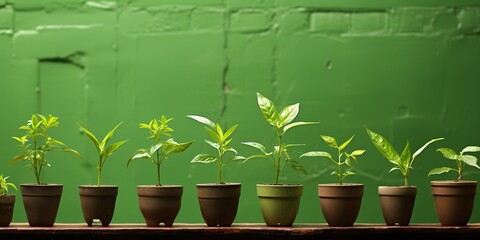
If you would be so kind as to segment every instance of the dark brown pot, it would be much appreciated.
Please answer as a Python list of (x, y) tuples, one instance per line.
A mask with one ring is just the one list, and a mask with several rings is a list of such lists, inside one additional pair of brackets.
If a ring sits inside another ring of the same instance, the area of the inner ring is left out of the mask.
[(226, 184), (197, 184), (196, 187), (201, 212), (205, 223), (209, 226), (231, 226), (236, 216), (241, 189), (241, 183), (228, 183)]
[(150, 185), (148, 186), (137, 186), (137, 191), (139, 198), (139, 206), (146, 223), (150, 227), (158, 227), (160, 223), (164, 223), (166, 227), (171, 227), (181, 207), (181, 199), (183, 192), (183, 186), (179, 185), (164, 185), (160, 186)]
[(445, 226), (466, 226), (469, 220), (473, 209), (477, 183), (476, 181), (461, 181), (457, 182), (453, 181), (431, 181), (432, 192), (434, 199), (435, 210), (441, 224)]
[(93, 220), (98, 219), (104, 227), (109, 225), (113, 217), (115, 206), (116, 199), (118, 192), (118, 186), (112, 185), (81, 185), (79, 187), (79, 191), (83, 215), (86, 222), (88, 226), (92, 226)]
[(323, 214), (329, 226), (352, 226), (357, 218), (360, 208), (364, 190), (364, 184), (318, 184), (318, 195), (320, 199), (320, 203)]
[(15, 200), (16, 195), (10, 194), (6, 195), (0, 195), (0, 227), (8, 227), (10, 224), (12, 220), (14, 208)]
[(303, 185), (295, 184), (283, 184), (279, 185), (269, 184), (257, 184), (257, 194), (259, 198), (261, 211), (265, 222), (268, 226), (280, 226), (287, 227), (292, 226), (296, 218), (299, 208), (300, 201), (303, 191)]
[(417, 190), (415, 186), (378, 186), (378, 192), (380, 199), (383, 216), (386, 224), (390, 226), (398, 225), (399, 226), (408, 226), (410, 221), (414, 206)]
[(63, 189), (63, 185), (59, 184), (38, 185), (36, 184), (21, 184), (21, 192), (24, 206), (29, 224), (30, 226), (35, 227), (49, 227), (53, 226), (55, 221)]

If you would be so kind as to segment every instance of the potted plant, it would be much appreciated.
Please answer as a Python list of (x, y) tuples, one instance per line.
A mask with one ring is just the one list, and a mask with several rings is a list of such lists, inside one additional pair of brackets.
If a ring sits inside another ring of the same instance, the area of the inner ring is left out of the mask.
[(7, 182), (8, 176), (7, 177), (3, 177), (3, 175), (0, 175), (0, 227), (8, 227), (10, 224), (12, 220), (16, 195), (14, 194), (8, 194), (8, 191), (10, 187), (15, 189), (17, 191), (16, 187), (13, 183)]
[[(156, 185), (141, 185), (137, 186), (137, 191), (139, 198), (139, 206), (146, 223), (150, 227), (158, 226), (163, 222), (168, 227), (172, 226), (181, 206), (181, 199), (183, 191), (183, 186), (179, 185), (162, 185), (160, 180), (161, 166), (163, 162), (167, 159), (169, 154), (183, 152), (194, 142), (180, 143), (175, 142), (171, 134), (174, 130), (167, 125), (173, 118), (168, 119), (162, 115), (160, 119), (153, 119), (148, 123), (140, 123), (139, 128), (149, 130), (149, 134), (148, 138), (153, 140), (153, 144), (147, 149), (140, 149), (136, 151), (135, 155), (130, 158), (127, 163), (127, 168), (133, 159), (147, 159), (156, 165), (157, 179)], [(169, 137), (167, 140), (163, 140), (162, 137)]]
[(477, 181), (469, 181), (461, 180), (463, 172), (463, 166), (468, 165), (480, 169), (477, 163), (477, 157), (464, 153), (471, 153), (480, 152), (480, 147), (476, 146), (466, 146), (458, 155), (454, 150), (447, 148), (441, 148), (437, 149), (445, 158), (456, 161), (456, 168), (446, 167), (442, 167), (433, 169), (429, 172), (428, 176), (446, 173), (452, 171), (457, 173), (457, 178), (453, 181), (431, 181), (432, 192), (434, 199), (435, 210), (441, 224), (445, 226), (466, 226), (469, 220), (474, 206), (474, 199), (476, 192)]
[(98, 153), (97, 172), (97, 185), (79, 185), (79, 192), (83, 215), (88, 226), (92, 226), (94, 218), (100, 220), (102, 226), (109, 226), (112, 219), (115, 207), (116, 197), (118, 193), (118, 185), (101, 185), (101, 176), (102, 170), (107, 159), (125, 143), (129, 140), (120, 141), (109, 145), (107, 144), (121, 123), (120, 123), (111, 130), (105, 136), (102, 141), (98, 140), (95, 135), (85, 128), (80, 125), (79, 126), (93, 144)]
[(20, 137), (12, 137), (15, 141), (19, 142), (22, 152), (10, 160), (10, 165), (22, 161), (26, 161), (34, 173), (36, 180), (36, 184), (21, 184), (21, 193), (28, 221), (31, 226), (46, 227), (50, 227), (54, 224), (63, 189), (63, 184), (46, 184), (42, 178), (42, 174), (45, 167), (50, 167), (50, 163), (47, 159), (47, 153), (54, 151), (60, 151), (70, 153), (80, 157), (80, 154), (76, 151), (67, 147), (65, 144), (53, 138), (49, 132), (50, 129), (59, 125), (58, 117), (50, 115), (46, 116), (39, 114), (33, 114), (27, 125), (23, 125), (18, 129), (27, 131), (25, 135)]
[(387, 225), (395, 225), (406, 226), (409, 224), (413, 209), (417, 190), (415, 186), (410, 186), (408, 182), (408, 177), (413, 163), (420, 153), (424, 151), (427, 146), (437, 141), (443, 140), (443, 138), (432, 139), (421, 147), (415, 153), (411, 154), (410, 145), (408, 141), (401, 155), (399, 155), (389, 141), (379, 134), (365, 127), (371, 141), (378, 150), (388, 161), (395, 166), (388, 172), (400, 171), (404, 179), (404, 186), (378, 186), (378, 192), (380, 197), (383, 216)]
[(186, 116), (207, 126), (204, 128), (211, 137), (213, 141), (205, 140), (206, 143), (217, 150), (217, 155), (207, 154), (198, 154), (190, 161), (193, 163), (201, 163), (205, 164), (217, 162), (217, 171), (218, 177), (216, 183), (202, 184), (197, 184), (196, 187), (201, 212), (205, 223), (209, 226), (231, 226), (236, 216), (241, 189), (241, 183), (225, 183), (222, 176), (222, 171), (226, 161), (225, 157), (228, 152), (235, 154), (230, 160), (244, 159), (245, 158), (237, 155), (237, 151), (230, 146), (232, 139), (231, 137), (238, 125), (237, 123), (224, 132), (220, 125), (204, 117), (193, 115)]
[(265, 146), (256, 142), (244, 142), (242, 143), (260, 150), (260, 154), (253, 155), (245, 159), (244, 162), (254, 158), (264, 158), (271, 159), (274, 164), (275, 170), (275, 179), (274, 184), (257, 184), (257, 194), (259, 198), (262, 213), (265, 223), (269, 226), (292, 226), (298, 212), (300, 200), (304, 186), (300, 184), (279, 184), (279, 178), (282, 168), (287, 165), (295, 170), (306, 174), (306, 170), (302, 165), (292, 158), (290, 148), (300, 146), (304, 144), (286, 144), (283, 140), (286, 132), (294, 127), (312, 124), (316, 124), (316, 122), (293, 122), (299, 112), (299, 103), (287, 106), (280, 111), (278, 111), (273, 102), (261, 94), (257, 92), (257, 101), (260, 109), (268, 124), (272, 125), (275, 129), (277, 144), (273, 146), (273, 150), (268, 152)]
[(338, 177), (338, 184), (318, 184), (318, 193), (323, 214), (329, 226), (352, 226), (357, 218), (360, 208), (364, 190), (364, 184), (344, 184), (344, 178), (351, 175), (356, 175), (352, 170), (344, 171), (341, 169), (346, 166), (352, 167), (352, 159), (357, 161), (357, 157), (363, 154), (366, 150), (356, 150), (350, 153), (348, 153), (344, 150), (351, 141), (353, 140), (354, 136), (350, 137), (347, 141), (338, 146), (336, 139), (330, 136), (321, 135), (321, 137), (328, 146), (337, 149), (338, 155), (337, 160), (334, 160), (330, 153), (321, 151), (314, 151), (305, 153), (300, 157), (322, 157), (331, 160), (337, 169), (330, 174)]

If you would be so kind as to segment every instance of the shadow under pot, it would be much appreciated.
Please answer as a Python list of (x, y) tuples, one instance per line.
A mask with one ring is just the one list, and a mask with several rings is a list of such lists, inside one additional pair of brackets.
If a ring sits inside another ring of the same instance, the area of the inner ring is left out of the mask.
[(12, 194), (0, 195), (0, 227), (8, 227), (10, 224), (12, 220), (16, 195)]
[(318, 194), (323, 215), (329, 226), (353, 226), (359, 213), (359, 212), (364, 191), (364, 184), (318, 184)]
[(476, 193), (477, 181), (431, 181), (432, 193), (433, 195), (435, 208), (438, 219), (443, 226), (463, 226), (467, 225), (472, 213), (474, 205), (474, 198)]
[(196, 187), (199, 204), (203, 219), (208, 226), (223, 226), (221, 227), (231, 226), (236, 216), (237, 212), (239, 199), (241, 191), (241, 183), (227, 183), (225, 184), (197, 184)]
[(92, 226), (94, 220), (99, 220), (104, 227), (109, 226), (110, 223), (113, 217), (115, 206), (116, 199), (118, 192), (118, 186), (114, 185), (80, 185), (79, 188), (80, 199), (84, 218), (88, 226)]
[(303, 185), (289, 185), (257, 184), (257, 194), (259, 199), (262, 215), (267, 226), (292, 226), (296, 218), (299, 208), (300, 201), (303, 191)]
[(49, 184), (45, 185), (31, 184), (21, 184), (21, 192), (24, 206), (29, 224), (30, 226), (35, 227), (50, 227), (54, 225), (63, 189), (63, 185), (59, 184)]
[(417, 190), (416, 186), (378, 186), (378, 192), (380, 199), (382, 212), (386, 225), (391, 226), (408, 226), (411, 218), (414, 206)]
[(139, 207), (147, 226), (152, 227), (158, 227), (160, 223), (164, 223), (166, 227), (171, 227), (181, 207), (181, 199), (183, 192), (183, 186), (179, 185), (164, 185), (160, 186), (154, 185), (142, 185), (137, 187), (137, 191), (139, 198)]

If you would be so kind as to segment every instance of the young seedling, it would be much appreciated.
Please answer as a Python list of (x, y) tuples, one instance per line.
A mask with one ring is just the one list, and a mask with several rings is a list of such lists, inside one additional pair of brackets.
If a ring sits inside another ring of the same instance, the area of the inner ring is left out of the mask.
[(10, 177), (8, 176), (4, 178), (3, 175), (0, 175), (0, 195), (6, 195), (8, 192), (10, 187), (18, 191), (17, 188), (13, 183), (7, 182), (7, 179)]
[(113, 135), (116, 130), (122, 123), (120, 123), (113, 128), (113, 129), (108, 132), (101, 142), (99, 142), (95, 135), (90, 132), (90, 131), (83, 127), (79, 123), (78, 125), (88, 138), (93, 144), (96, 149), (98, 154), (97, 171), (97, 185), (100, 186), (101, 184), (101, 175), (103, 167), (108, 157), (110, 156), (124, 144), (129, 140), (126, 140), (107, 145), (108, 142)]
[(429, 172), (428, 176), (446, 173), (451, 171), (455, 171), (458, 175), (456, 181), (460, 181), (463, 173), (463, 168), (465, 164), (469, 165), (478, 169), (480, 169), (477, 163), (477, 157), (470, 155), (464, 155), (464, 153), (471, 153), (480, 152), (480, 147), (476, 146), (466, 146), (458, 155), (454, 150), (447, 148), (440, 148), (436, 150), (439, 152), (446, 158), (451, 160), (455, 160), (457, 165), (457, 169), (448, 167), (442, 167), (433, 169)]
[[(323, 157), (331, 160), (333, 164), (335, 164), (337, 169), (330, 174), (332, 175), (336, 175), (341, 186), (344, 182), (344, 178), (350, 175), (355, 175), (354, 171), (342, 171), (342, 166), (347, 165), (345, 166), (352, 167), (351, 159), (357, 161), (357, 157), (363, 154), (366, 150), (356, 150), (350, 153), (350, 154), (344, 151), (348, 144), (353, 140), (354, 136), (353, 136), (339, 146), (338, 145), (336, 139), (330, 136), (321, 135), (321, 137), (325, 142), (329, 146), (338, 150), (338, 160), (334, 160), (331, 154), (327, 152), (319, 151), (314, 151), (303, 154), (299, 157)], [(342, 162), (342, 157), (345, 159)]]
[(295, 127), (305, 125), (316, 124), (319, 122), (293, 122), (299, 112), (299, 103), (287, 106), (280, 111), (278, 111), (273, 102), (261, 94), (257, 92), (257, 101), (260, 109), (267, 123), (274, 127), (278, 144), (273, 146), (273, 151), (267, 152), (266, 147), (260, 143), (254, 142), (242, 142), (242, 144), (254, 147), (262, 152), (259, 154), (250, 156), (242, 162), (245, 162), (253, 158), (268, 158), (273, 161), (275, 168), (275, 185), (279, 185), (279, 176), (281, 171), (285, 165), (289, 165), (292, 169), (306, 174), (306, 169), (298, 162), (292, 158), (289, 151), (291, 147), (302, 146), (305, 144), (286, 144), (283, 142), (283, 138), (287, 131)]
[(12, 137), (15, 141), (19, 142), (22, 149), (22, 153), (14, 157), (10, 160), (10, 165), (22, 161), (27, 161), (34, 172), (37, 184), (45, 184), (42, 180), (42, 171), (45, 166), (51, 166), (46, 157), (48, 152), (57, 151), (65, 152), (73, 154), (81, 158), (80, 154), (76, 151), (67, 147), (65, 144), (55, 139), (49, 135), (49, 128), (56, 127), (59, 125), (58, 117), (50, 115), (46, 116), (39, 114), (34, 114), (26, 125), (19, 127), (20, 130), (26, 130), (26, 135), (19, 137)]
[(225, 133), (218, 123), (213, 122), (207, 118), (201, 116), (193, 115), (188, 115), (188, 117), (201, 123), (205, 125), (205, 129), (209, 135), (210, 135), (214, 142), (207, 140), (204, 141), (218, 151), (216, 156), (209, 154), (199, 154), (195, 156), (191, 162), (194, 163), (202, 163), (206, 164), (210, 163), (217, 162), (218, 181), (216, 182), (219, 184), (224, 184), (222, 177), (222, 170), (225, 164), (224, 161), (224, 157), (228, 152), (232, 152), (236, 155), (229, 159), (232, 160), (246, 159), (243, 157), (237, 156), (238, 152), (233, 148), (228, 145), (232, 142), (232, 138), (228, 139), (234, 132), (238, 125), (236, 124), (230, 127)]
[[(171, 133), (175, 131), (167, 125), (172, 120), (172, 118), (167, 119), (163, 114), (160, 119), (153, 119), (148, 123), (141, 123), (138, 128), (149, 130), (149, 134), (148, 138), (153, 140), (153, 145), (148, 149), (140, 149), (129, 159), (127, 163), (127, 168), (133, 159), (146, 159), (150, 161), (157, 166), (157, 185), (161, 187), (160, 174), (160, 169), (163, 161), (167, 159), (170, 153), (178, 153), (183, 152), (194, 142), (192, 141), (185, 143), (178, 143), (173, 140)], [(163, 136), (170, 137), (166, 140), (162, 141)]]
[(420, 153), (424, 151), (429, 145), (437, 141), (443, 140), (445, 138), (437, 138), (431, 140), (425, 144), (420, 148), (412, 155), (410, 148), (409, 141), (407, 141), (406, 145), (401, 155), (399, 155), (392, 145), (389, 142), (389, 141), (379, 134), (372, 131), (366, 127), (365, 127), (370, 139), (374, 145), (383, 156), (390, 162), (395, 166), (388, 172), (396, 171), (400, 171), (404, 178), (404, 185), (408, 187), (408, 176), (413, 163)]

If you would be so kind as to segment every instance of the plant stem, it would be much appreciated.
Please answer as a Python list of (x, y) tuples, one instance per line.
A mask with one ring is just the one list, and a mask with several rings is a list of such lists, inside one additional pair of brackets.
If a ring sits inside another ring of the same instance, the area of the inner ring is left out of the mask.
[(97, 186), (100, 186), (101, 184), (101, 178), (102, 164), (101, 166), (102, 159), (103, 158), (99, 157), (99, 161), (97, 167), (98, 174), (97, 179)]
[(404, 186), (408, 186), (408, 176), (406, 175), (404, 175)]
[(276, 128), (278, 139), (278, 155), (276, 163), (276, 172), (275, 185), (278, 185), (279, 180), (279, 176), (281, 168), (281, 158), (283, 153), (282, 142), (281, 143), (282, 135), (280, 134), (280, 130), (277, 128)]
[(339, 184), (341, 185), (343, 184), (343, 180), (341, 170), (341, 159), (340, 150), (338, 150), (338, 162), (337, 164), (338, 168)]
[(161, 162), (160, 161), (160, 157), (159, 150), (157, 150), (157, 165), (156, 163), (157, 167), (157, 185), (160, 186), (161, 186), (160, 177), (160, 166)]

